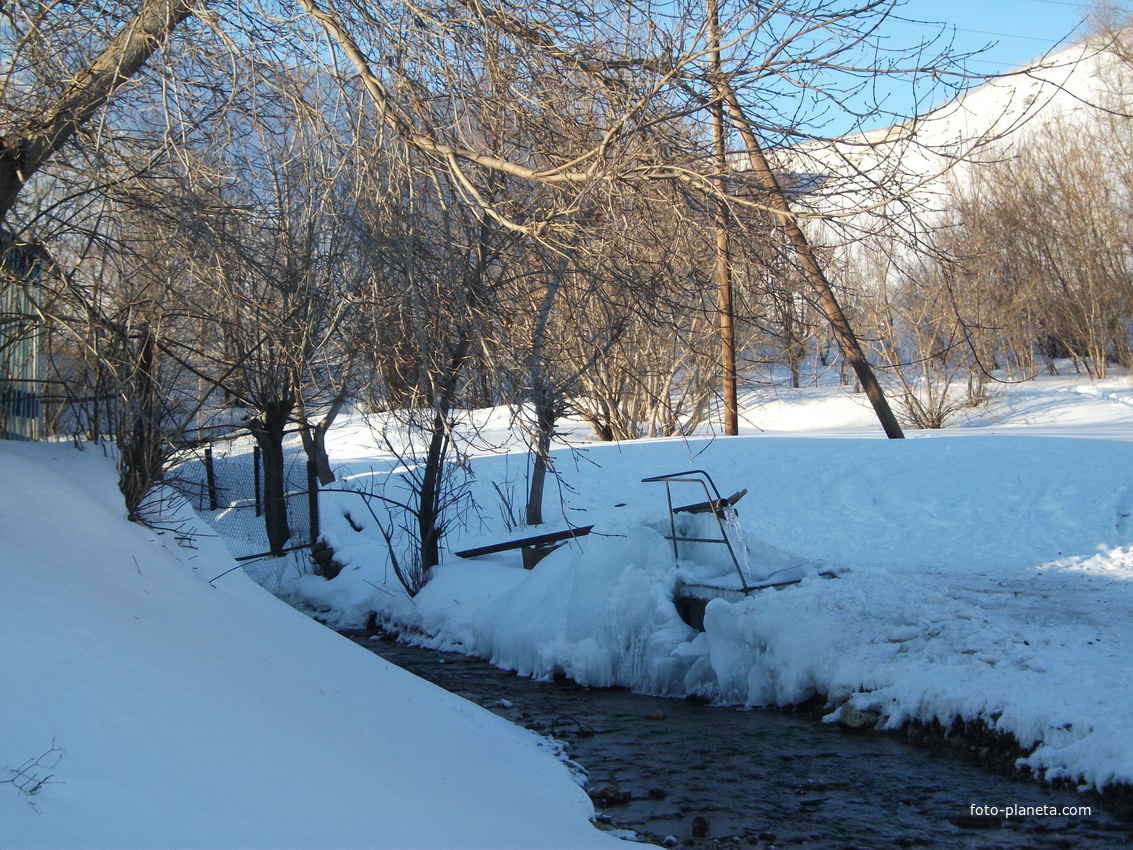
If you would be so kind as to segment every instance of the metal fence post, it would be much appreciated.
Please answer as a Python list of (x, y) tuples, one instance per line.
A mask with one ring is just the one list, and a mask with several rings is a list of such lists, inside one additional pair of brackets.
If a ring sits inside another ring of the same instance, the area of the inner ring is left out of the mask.
[(258, 445), (253, 447), (254, 485), (255, 517), (260, 517), (262, 513), (260, 470), (261, 464), (260, 449)]
[(310, 541), (312, 545), (317, 543), (319, 538), (318, 489), (318, 480), (316, 466), (313, 461), (308, 460), (306, 465), (307, 469), (307, 483)]
[(206, 447), (204, 452), (207, 487), (209, 506), (209, 511), (216, 511), (218, 506), (212, 447)]

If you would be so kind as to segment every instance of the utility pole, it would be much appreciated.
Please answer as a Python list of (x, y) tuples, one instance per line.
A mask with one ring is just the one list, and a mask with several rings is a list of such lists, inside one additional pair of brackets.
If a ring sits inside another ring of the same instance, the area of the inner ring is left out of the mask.
[(733, 288), (729, 256), (728, 209), (723, 199), (726, 195), (725, 174), (727, 166), (724, 124), (725, 116), (723, 77), (720, 44), (718, 0), (706, 0), (707, 31), (709, 40), (709, 74), (712, 104), (711, 108), (714, 184), (717, 194), (714, 219), (716, 264), (717, 306), (721, 351), (722, 390), (724, 409), (724, 434), (730, 436), (737, 435), (739, 429), (737, 387), (736, 351), (734, 330)]

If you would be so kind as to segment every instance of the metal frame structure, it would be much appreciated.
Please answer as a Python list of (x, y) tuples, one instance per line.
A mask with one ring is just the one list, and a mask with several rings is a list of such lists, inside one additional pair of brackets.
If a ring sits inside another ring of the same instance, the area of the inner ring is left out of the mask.
[[(704, 543), (725, 544), (732, 560), (744, 594), (756, 589), (749, 585), (725, 530), (720, 515), (723, 508), (728, 506), (728, 501), (724, 499), (707, 471), (699, 469), (650, 477), (642, 479), (643, 483), (664, 483), (666, 488), (671, 534), (665, 538), (673, 543), (674, 559), (679, 561), (679, 543)], [(686, 537), (678, 535), (676, 528), (676, 514), (681, 508), (674, 508), (671, 488), (672, 484), (690, 484), (699, 485), (705, 494), (708, 510), (714, 518), (720, 532), (720, 538), (708, 538)]]

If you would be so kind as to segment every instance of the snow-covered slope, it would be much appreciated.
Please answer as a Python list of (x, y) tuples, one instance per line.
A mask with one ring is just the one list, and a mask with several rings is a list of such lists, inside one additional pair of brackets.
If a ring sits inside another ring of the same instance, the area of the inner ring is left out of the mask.
[(535, 736), (395, 668), (281, 603), (247, 579), (233, 562), (216, 539), (198, 536), (195, 549), (177, 548), (171, 534), (160, 535), (126, 521), (112, 466), (98, 448), (0, 443), (0, 706), (0, 847), (271, 847), (600, 847), (615, 842), (590, 824), (591, 804), (565, 768)]
[[(914, 228), (907, 216), (915, 212), (925, 224), (934, 224), (951, 181), (963, 185), (980, 162), (994, 162), (1010, 157), (1019, 144), (1048, 122), (1078, 120), (1100, 109), (1110, 109), (1133, 94), (1133, 68), (1114, 53), (1106, 39), (1095, 37), (1059, 50), (1033, 64), (988, 80), (910, 122), (781, 152), (786, 170), (838, 176), (827, 189), (797, 200), (798, 207), (820, 216), (847, 215), (849, 229), (870, 232), (887, 227), (894, 216), (900, 228)], [(825, 231), (815, 225), (814, 234), (821, 240)], [(894, 197), (905, 197), (907, 202), (893, 202)], [(1133, 41), (1133, 34), (1124, 34), (1126, 42)]]

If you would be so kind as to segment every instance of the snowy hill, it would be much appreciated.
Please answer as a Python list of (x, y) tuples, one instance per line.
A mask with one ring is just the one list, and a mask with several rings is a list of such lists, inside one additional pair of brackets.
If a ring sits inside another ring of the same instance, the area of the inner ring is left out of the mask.
[(601, 847), (615, 842), (590, 824), (591, 802), (541, 739), (395, 668), (274, 599), (243, 575), (216, 539), (199, 534), (195, 549), (179, 548), (172, 538), (126, 522), (113, 467), (97, 448), (0, 442), (0, 700), (0, 847), (271, 847)]
[(786, 169), (803, 173), (838, 173), (837, 191), (799, 200), (799, 208), (810, 202), (818, 215), (860, 210), (870, 211), (853, 219), (856, 226), (869, 230), (867, 222), (893, 215), (905, 215), (910, 207), (890, 202), (892, 192), (911, 193), (913, 206), (927, 222), (932, 222), (949, 181), (964, 182), (973, 163), (995, 161), (1010, 156), (1015, 147), (1047, 122), (1071, 120), (1099, 109), (1112, 108), (1117, 97), (1133, 93), (1133, 68), (1116, 56), (1104, 39), (1095, 37), (1059, 50), (1033, 64), (999, 76), (973, 88), (911, 122), (803, 147), (784, 157)]

